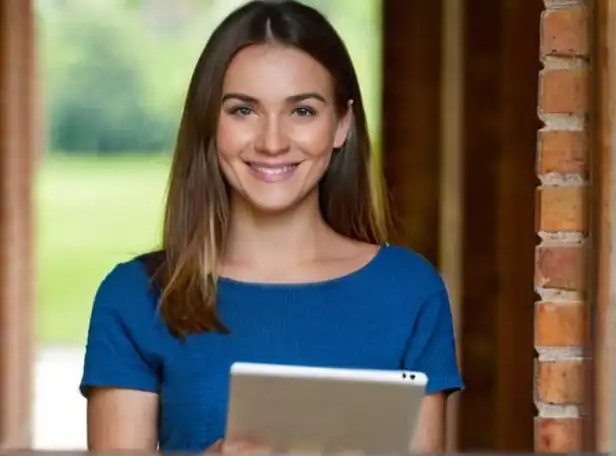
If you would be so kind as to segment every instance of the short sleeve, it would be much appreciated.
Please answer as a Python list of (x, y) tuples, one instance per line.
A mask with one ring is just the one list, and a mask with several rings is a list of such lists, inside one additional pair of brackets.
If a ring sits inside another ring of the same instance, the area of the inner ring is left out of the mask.
[(147, 298), (147, 289), (141, 289), (140, 278), (130, 264), (126, 263), (117, 266), (107, 275), (100, 285), (95, 296), (89, 324), (83, 374), (79, 389), (85, 397), (90, 387), (108, 387), (157, 392), (159, 388), (159, 379), (156, 362), (139, 344), (146, 338), (139, 331), (147, 330), (147, 326), (139, 313), (139, 308)]
[(428, 384), (426, 390), (428, 394), (440, 392), (451, 393), (464, 388), (459, 371), (456, 353), (456, 349), (451, 310), (447, 290), (443, 290), (430, 295), (421, 305), (415, 321), (404, 361), (404, 369), (421, 372), (428, 376)]

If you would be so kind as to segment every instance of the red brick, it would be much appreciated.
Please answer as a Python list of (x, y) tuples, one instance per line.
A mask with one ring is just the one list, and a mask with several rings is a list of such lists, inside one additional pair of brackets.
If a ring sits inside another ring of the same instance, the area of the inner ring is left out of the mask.
[(588, 83), (587, 71), (583, 69), (545, 69), (540, 74), (539, 108), (543, 113), (560, 114), (568, 114), (585, 115), (588, 110)]
[(560, 289), (568, 291), (578, 291), (582, 292), (585, 290), (586, 258), (586, 248), (582, 245), (576, 245), (574, 246), (539, 246), (536, 248), (535, 269), (535, 280), (536, 286), (550, 289)]
[(535, 451), (540, 453), (549, 452), (574, 452), (582, 450), (582, 421), (578, 418), (536, 418), (536, 428)]
[(585, 177), (588, 169), (587, 160), (587, 133), (579, 131), (540, 131), (538, 139), (538, 152), (537, 171), (539, 174), (556, 173), (581, 174)]
[(537, 230), (551, 232), (556, 231), (575, 232), (586, 231), (587, 227), (587, 213), (585, 205), (586, 193), (586, 187), (544, 187), (537, 189), (537, 197), (536, 206), (538, 214), (537, 219)]
[(584, 345), (585, 327), (585, 320), (586, 322), (584, 303), (579, 302), (577, 303), (558, 304), (549, 302), (543, 302), (536, 305), (535, 316), (535, 345), (540, 346), (565, 347), (575, 347)]
[[(541, 55), (561, 58), (561, 61), (546, 59), (545, 68), (539, 75), (539, 112), (545, 115), (555, 114), (585, 116), (589, 111), (588, 69), (567, 67), (576, 62), (572, 57), (587, 57), (589, 53), (589, 14), (586, 7), (579, 5), (554, 9), (548, 8), (541, 17)], [(564, 243), (560, 245), (541, 245), (536, 248), (535, 267), (535, 282), (537, 287), (585, 293), (587, 246)], [(537, 230), (544, 232), (576, 232), (585, 234), (588, 228), (587, 207), (587, 189), (583, 187), (542, 187), (537, 190), (536, 209)], [(583, 302), (563, 303), (541, 302), (535, 306), (535, 344), (539, 347), (580, 347), (584, 345), (586, 324), (585, 306)], [(537, 173), (542, 176), (549, 173), (578, 174), (585, 180), (588, 176), (588, 141), (586, 131), (546, 131), (539, 132), (537, 152)], [(585, 366), (582, 362), (560, 361), (542, 362), (536, 364), (535, 394), (539, 402), (556, 405), (584, 405)], [(540, 452), (573, 452), (582, 450), (582, 423), (580, 419), (538, 417), (535, 423), (535, 451)]]
[(567, 361), (559, 362), (551, 362), (539, 362), (537, 369), (537, 395), (539, 400), (545, 403), (562, 405), (565, 404), (579, 404), (583, 403), (584, 397), (584, 364), (581, 362), (571, 362)]
[(586, 56), (589, 52), (589, 43), (588, 12), (586, 7), (579, 6), (545, 11), (542, 17), (541, 32), (541, 54), (569, 56)]

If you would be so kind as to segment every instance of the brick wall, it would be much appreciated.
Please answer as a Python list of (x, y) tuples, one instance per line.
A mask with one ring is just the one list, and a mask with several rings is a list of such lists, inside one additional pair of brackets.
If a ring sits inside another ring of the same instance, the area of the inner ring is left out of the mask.
[(537, 173), (540, 183), (537, 193), (537, 232), (540, 240), (536, 250), (536, 291), (540, 300), (536, 303), (535, 330), (535, 344), (537, 353), (535, 395), (537, 411), (535, 446), (538, 451), (551, 452), (574, 451), (582, 448), (582, 421), (580, 417), (584, 403), (585, 364), (582, 359), (585, 336), (587, 240), (588, 226), (587, 214), (588, 144), (588, 66), (589, 52), (588, 9), (583, 0), (545, 0), (546, 7), (541, 19), (541, 56), (544, 67), (540, 74), (539, 86), (539, 115), (544, 124), (538, 135)]

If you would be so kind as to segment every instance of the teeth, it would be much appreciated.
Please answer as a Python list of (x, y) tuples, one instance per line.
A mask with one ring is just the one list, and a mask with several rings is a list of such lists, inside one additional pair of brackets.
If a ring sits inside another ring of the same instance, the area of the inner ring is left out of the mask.
[(277, 175), (292, 171), (296, 167), (293, 165), (288, 165), (290, 166), (276, 167), (278, 168), (262, 167), (252, 166), (253, 169), (261, 173), (271, 175)]

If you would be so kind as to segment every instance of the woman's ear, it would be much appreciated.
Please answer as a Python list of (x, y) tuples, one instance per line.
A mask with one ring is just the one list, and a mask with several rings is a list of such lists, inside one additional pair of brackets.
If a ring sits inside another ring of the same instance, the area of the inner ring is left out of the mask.
[(333, 148), (338, 149), (342, 147), (346, 141), (349, 133), (351, 124), (353, 120), (353, 100), (349, 100), (347, 104), (346, 111), (342, 117), (338, 120), (337, 125), (337, 129), (335, 134)]

